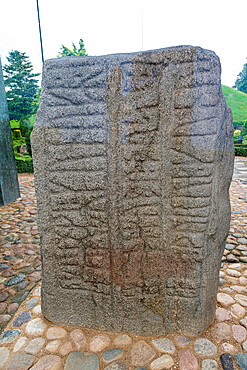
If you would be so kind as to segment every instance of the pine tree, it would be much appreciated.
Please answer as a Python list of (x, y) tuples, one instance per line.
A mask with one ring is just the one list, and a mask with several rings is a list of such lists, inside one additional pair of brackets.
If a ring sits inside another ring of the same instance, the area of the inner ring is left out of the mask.
[(6, 91), (10, 120), (19, 120), (23, 121), (28, 118), (35, 113), (35, 109), (37, 109), (37, 104), (35, 104), (35, 97), (36, 99), (39, 91), (38, 81), (35, 77), (39, 76), (39, 74), (33, 74), (33, 67), (27, 55), (16, 50), (15, 50), (10, 52), (7, 58), (8, 62), (3, 68), (4, 74), (4, 80)]
[(240, 91), (247, 93), (247, 62), (243, 67), (243, 69), (239, 74), (236, 81), (234, 86), (232, 86), (236, 88)]
[(73, 48), (72, 50), (63, 45), (62, 46), (58, 55), (58, 57), (73, 56), (87, 56), (86, 51), (83, 40), (81, 38), (79, 41), (79, 46), (78, 50), (74, 43), (72, 43)]

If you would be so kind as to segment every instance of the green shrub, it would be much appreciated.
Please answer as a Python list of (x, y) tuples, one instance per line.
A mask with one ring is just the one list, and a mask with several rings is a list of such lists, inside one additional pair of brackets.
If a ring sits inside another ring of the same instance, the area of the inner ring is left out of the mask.
[(25, 153), (22, 155), (20, 154), (15, 152), (15, 158), (17, 170), (18, 173), (33, 173), (33, 162), (32, 158), (27, 154), (29, 153)]
[(247, 157), (247, 145), (243, 145), (239, 146), (235, 146), (235, 156), (242, 156)]

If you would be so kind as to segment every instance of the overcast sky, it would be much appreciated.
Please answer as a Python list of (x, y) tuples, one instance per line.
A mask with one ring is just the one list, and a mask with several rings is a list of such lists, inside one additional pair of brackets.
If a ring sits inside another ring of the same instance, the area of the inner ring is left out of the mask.
[[(220, 58), (222, 67), (222, 83), (229, 86), (233, 85), (239, 72), (247, 61), (247, 29), (246, 25), (247, 11), (247, 0), (127, 0), (39, 0), (41, 24), (45, 59), (56, 57), (62, 44), (71, 47), (73, 42), (78, 46), (79, 38), (83, 39), (88, 55), (99, 55), (155, 49), (179, 45), (189, 45), (198, 46), (215, 51)], [(6, 57), (11, 50), (16, 50), (26, 53), (30, 58), (36, 72), (41, 72), (42, 68), (37, 16), (36, 0), (0, 0), (0, 53), (2, 60), (2, 64), (6, 64)]]

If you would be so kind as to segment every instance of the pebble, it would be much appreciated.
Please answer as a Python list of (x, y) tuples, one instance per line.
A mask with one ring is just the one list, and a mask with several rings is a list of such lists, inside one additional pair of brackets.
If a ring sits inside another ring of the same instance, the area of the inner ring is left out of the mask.
[(70, 336), (74, 343), (78, 350), (79, 349), (83, 349), (86, 343), (86, 337), (84, 333), (79, 329), (74, 329), (70, 334)]
[(38, 299), (39, 298), (35, 297), (31, 299), (26, 302), (26, 308), (29, 310), (33, 308), (38, 303)]
[(207, 356), (212, 356), (217, 353), (217, 348), (212, 342), (205, 338), (200, 338), (196, 340), (194, 346), (195, 352), (200, 355)]
[(194, 370), (198, 369), (198, 362), (192, 351), (191, 351), (187, 349), (184, 349), (178, 352), (180, 368), (178, 369), (183, 370)]
[(246, 341), (242, 343), (242, 347), (245, 352), (247, 352), (247, 341)]
[(11, 314), (15, 313), (19, 306), (19, 304), (17, 303), (11, 303), (8, 307), (7, 311), (10, 315)]
[(49, 342), (45, 348), (48, 352), (54, 353), (57, 352), (59, 345), (60, 347), (61, 341), (59, 340), (56, 340)]
[(65, 356), (71, 352), (72, 352), (73, 348), (72, 343), (69, 341), (65, 342), (61, 347), (59, 353), (63, 356)]
[(211, 331), (213, 338), (215, 338), (217, 342), (221, 342), (221, 341), (230, 339), (231, 337), (231, 330), (229, 325), (223, 322), (215, 325), (215, 326)]
[(9, 296), (10, 295), (6, 292), (2, 292), (1, 294), (0, 292), (0, 302), (3, 302), (7, 300)]
[(239, 260), (244, 263), (247, 263), (247, 256), (243, 256), (239, 257)]
[(235, 303), (234, 299), (229, 295), (225, 293), (218, 293), (217, 296), (217, 301), (224, 307), (228, 307), (230, 305)]
[(247, 368), (247, 354), (245, 353), (237, 353), (234, 357), (237, 363), (240, 367), (241, 369), (246, 370)]
[(28, 276), (28, 280), (34, 282), (38, 282), (41, 278), (41, 272), (35, 271), (37, 272), (34, 272), (30, 275)]
[(175, 352), (175, 347), (173, 343), (170, 339), (166, 338), (162, 338), (158, 339), (152, 340), (153, 345), (161, 352), (164, 352), (172, 354)]
[(220, 360), (222, 365), (223, 370), (234, 370), (233, 361), (232, 357), (229, 353), (225, 353), (220, 356)]
[(132, 365), (137, 366), (143, 366), (147, 364), (152, 360), (155, 355), (155, 353), (153, 349), (143, 340), (141, 340), (133, 344), (131, 351), (131, 359)]
[(241, 270), (242, 268), (241, 263), (233, 263), (228, 265), (228, 269)]
[(37, 297), (41, 296), (41, 287), (39, 287), (35, 289), (33, 293), (34, 296), (39, 296)]
[(37, 305), (37, 306), (33, 308), (32, 312), (35, 314), (37, 314), (37, 315), (41, 313), (41, 305)]
[(9, 265), (5, 264), (0, 264), (0, 272), (5, 270), (9, 268)]
[(182, 347), (186, 347), (191, 341), (191, 338), (184, 336), (179, 336), (176, 338), (176, 342), (178, 346), (184, 348)]
[(236, 347), (229, 343), (223, 343), (221, 347), (223, 352), (229, 352), (231, 354), (235, 354), (237, 351)]
[(20, 327), (23, 324), (27, 322), (31, 319), (31, 317), (30, 313), (26, 311), (22, 311), (16, 318), (16, 319), (13, 321), (12, 326), (16, 327)]
[(229, 250), (233, 250), (235, 247), (235, 245), (233, 244), (226, 244), (225, 247), (225, 249)]
[(110, 343), (110, 339), (109, 336), (101, 334), (94, 336), (91, 341), (90, 346), (90, 350), (93, 352), (99, 352), (106, 348)]
[(45, 340), (43, 338), (39, 337), (40, 338), (36, 338), (30, 341), (28, 345), (25, 348), (25, 352), (31, 354), (35, 355), (36, 354), (40, 351), (43, 346), (45, 342)]
[(247, 296), (241, 294), (237, 294), (236, 293), (235, 298), (240, 304), (241, 305), (245, 307), (247, 307)]
[(2, 314), (4, 315), (0, 315), (0, 324), (3, 324), (8, 322), (11, 318), (12, 317), (8, 314)]
[(174, 361), (170, 355), (166, 354), (162, 356), (153, 361), (150, 365), (151, 369), (158, 370), (164, 369), (168, 369), (172, 367), (174, 365)]
[(217, 364), (215, 360), (210, 359), (206, 359), (202, 361), (202, 370), (216, 370), (217, 368)]
[(247, 247), (244, 245), (238, 245), (236, 248), (237, 250), (242, 251), (247, 251)]
[(229, 312), (226, 309), (222, 308), (217, 308), (216, 311), (216, 319), (221, 322), (229, 320), (231, 320), (231, 316)]
[(245, 319), (240, 320), (241, 325), (243, 325), (247, 330), (247, 317), (243, 318)]
[(117, 346), (123, 346), (130, 345), (132, 341), (131, 337), (129, 335), (123, 334), (124, 335), (119, 335), (118, 337), (114, 339), (114, 344)]
[(226, 269), (227, 274), (233, 277), (240, 277), (241, 276), (241, 272), (236, 270), (230, 269)]
[(13, 349), (13, 352), (18, 352), (20, 348), (21, 349), (27, 342), (29, 340), (25, 337), (22, 337), (18, 339)]
[(235, 305), (231, 306), (231, 313), (232, 317), (237, 318), (235, 319), (243, 318), (245, 315), (246, 311), (242, 306), (238, 304), (233, 304)]
[(67, 331), (60, 327), (50, 327), (47, 331), (46, 336), (48, 340), (61, 339), (65, 338), (67, 335)]
[(229, 256), (228, 254), (226, 258), (228, 262), (238, 262), (238, 258), (233, 255), (234, 254), (229, 254)]
[[(103, 369), (106, 370), (127, 370), (129, 369), (125, 362), (124, 362), (120, 360), (118, 361), (116, 361), (112, 363)], [(138, 368), (138, 369), (145, 370), (147, 369), (142, 368)]]
[(7, 361), (9, 357), (10, 352), (8, 351), (10, 350), (4, 347), (0, 347), (0, 368), (2, 368), (5, 364)]
[(11, 278), (7, 281), (6, 281), (4, 285), (8, 287), (11, 286), (15, 285), (21, 282), (26, 279), (26, 275), (21, 273)]
[(233, 337), (238, 343), (242, 343), (246, 338), (246, 330), (243, 326), (239, 325), (233, 325), (232, 328), (233, 333)]
[(112, 348), (114, 349), (106, 350), (107, 351), (103, 352), (102, 357), (104, 362), (109, 363), (116, 360), (120, 359), (123, 355), (123, 350), (119, 348)]
[(15, 287), (18, 292), (24, 290), (29, 284), (29, 282), (28, 281), (24, 281), (22, 282), (17, 285), (15, 286), (17, 287)]
[(239, 244), (247, 244), (247, 239), (245, 238), (240, 238), (237, 240)]
[(241, 286), (237, 285), (233, 285), (232, 287), (231, 285), (231, 289), (237, 292), (238, 293), (246, 293), (247, 291), (246, 287)]
[(16, 329), (12, 330), (8, 330), (4, 331), (0, 338), (0, 343), (10, 343), (20, 334), (20, 330)]
[(97, 355), (96, 354), (92, 354), (85, 352), (71, 352), (67, 357), (65, 365), (64, 370), (80, 370), (84, 369), (91, 370), (98, 370), (99, 368), (99, 360)]
[(27, 323), (26, 330), (27, 333), (29, 334), (38, 335), (42, 335), (46, 327), (46, 325), (42, 319), (40, 318), (36, 318)]
[(239, 278), (240, 284), (245, 285), (247, 285), (247, 278), (242, 276)]
[(18, 354), (14, 354), (9, 363), (7, 367), (7, 370), (25, 370), (30, 369), (30, 368), (34, 362), (35, 358), (33, 355), (26, 354), (20, 353), (16, 353)]
[[(61, 368), (61, 359), (59, 356), (51, 355), (47, 355), (43, 357), (29, 370), (60, 370)], [(77, 369), (76, 367), (75, 369)]]

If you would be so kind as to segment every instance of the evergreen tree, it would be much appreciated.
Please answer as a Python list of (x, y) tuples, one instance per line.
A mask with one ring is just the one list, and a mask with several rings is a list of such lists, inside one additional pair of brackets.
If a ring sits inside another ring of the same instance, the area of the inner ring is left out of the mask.
[(72, 50), (68, 48), (63, 45), (62, 46), (58, 55), (58, 57), (73, 56), (87, 56), (86, 51), (83, 40), (81, 38), (79, 41), (79, 46), (78, 50), (74, 43), (72, 43), (73, 48)]
[(239, 74), (236, 81), (234, 86), (232, 86), (236, 88), (240, 91), (247, 93), (247, 62), (243, 67), (243, 69)]
[(37, 108), (37, 104), (34, 103), (37, 98), (39, 92), (38, 81), (35, 77), (39, 76), (39, 74), (33, 74), (33, 67), (27, 55), (16, 50), (10, 52), (7, 58), (8, 62), (3, 68), (4, 74), (4, 80), (6, 91), (10, 120), (18, 120), (23, 121), (28, 118), (33, 114), (36, 113)]

